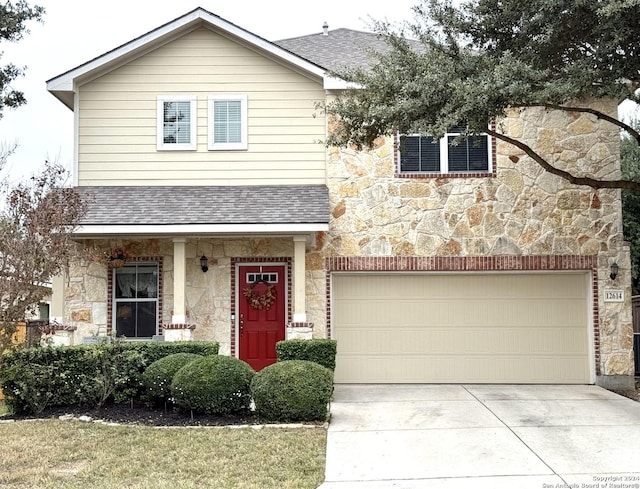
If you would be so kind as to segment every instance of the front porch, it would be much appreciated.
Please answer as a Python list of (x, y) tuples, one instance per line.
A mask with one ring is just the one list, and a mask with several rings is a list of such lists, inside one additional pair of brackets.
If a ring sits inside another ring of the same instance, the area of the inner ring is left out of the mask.
[[(285, 236), (223, 237), (200, 236), (155, 238), (89, 239), (84, 242), (92, 257), (71, 267), (68, 277), (53, 280), (52, 320), (76, 329), (67, 337), (70, 344), (81, 344), (84, 337), (124, 334), (129, 339), (150, 339), (157, 334), (166, 340), (210, 340), (219, 342), (221, 354), (239, 356), (243, 321), (241, 310), (247, 300), (243, 292), (249, 279), (262, 276), (255, 275), (270, 266), (280, 266), (282, 285), (282, 317), (283, 339), (319, 337), (326, 337), (325, 271), (322, 267), (323, 261), (313, 259), (319, 243), (323, 241), (323, 232)], [(147, 327), (131, 328), (128, 324), (134, 321), (136, 307), (146, 314), (152, 309), (155, 317), (152, 331)], [(114, 268), (107, 257), (115, 247), (124, 250), (127, 257), (123, 266)], [(144, 290), (144, 293), (123, 293), (126, 284), (127, 290)], [(204, 256), (207, 262), (206, 272), (200, 261)], [(138, 282), (128, 282), (138, 276)], [(146, 284), (152, 278), (153, 286)]]

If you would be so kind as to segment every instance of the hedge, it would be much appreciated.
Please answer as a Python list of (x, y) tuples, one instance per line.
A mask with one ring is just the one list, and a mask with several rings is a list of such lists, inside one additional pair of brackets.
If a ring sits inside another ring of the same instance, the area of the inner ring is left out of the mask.
[(118, 403), (140, 397), (143, 390), (142, 374), (148, 365), (165, 356), (182, 352), (209, 355), (217, 354), (219, 346), (216, 342), (133, 342), (115, 341), (88, 345), (17, 349), (4, 354), (1, 362), (0, 383), (6, 402), (14, 413), (39, 413), (47, 407), (81, 405), (92, 407), (100, 406), (112, 400)]
[(276, 344), (277, 361), (300, 360), (311, 361), (319, 364), (331, 370), (335, 370), (335, 361), (337, 346), (336, 340), (324, 339), (315, 339), (307, 340), (296, 339), (281, 341)]

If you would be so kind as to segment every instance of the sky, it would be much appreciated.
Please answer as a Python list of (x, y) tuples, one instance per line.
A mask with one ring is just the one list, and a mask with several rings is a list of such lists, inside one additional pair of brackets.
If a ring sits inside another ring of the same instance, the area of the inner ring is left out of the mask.
[(178, 1), (156, 0), (110, 0), (106, 2), (93, 0), (30, 0), (29, 3), (43, 6), (46, 10), (43, 23), (31, 22), (27, 25), (30, 33), (17, 43), (0, 43), (0, 66), (11, 62), (20, 67), (26, 66), (26, 74), (11, 85), (24, 92), (28, 104), (16, 109), (4, 111), (0, 123), (0, 146), (18, 143), (18, 148), (8, 161), (5, 171), (14, 179), (28, 177), (39, 169), (45, 160), (57, 161), (71, 169), (73, 156), (73, 113), (46, 90), (46, 81), (168, 22), (196, 8), (201, 7), (251, 32), (271, 41), (321, 32), (323, 23), (327, 22), (330, 30), (340, 28), (369, 30), (370, 18), (395, 22), (412, 19), (411, 7), (419, 0), (324, 0), (320, 2), (306, 2), (299, 0), (184, 0)]
[[(26, 75), (12, 84), (15, 88), (24, 91), (28, 104), (14, 110), (5, 110), (0, 121), (0, 146), (18, 143), (17, 151), (9, 160), (4, 172), (14, 179), (28, 177), (40, 168), (46, 159), (57, 161), (71, 169), (73, 156), (73, 113), (46, 90), (46, 81), (137, 37), (196, 8), (201, 7), (251, 32), (271, 41), (321, 32), (323, 23), (327, 22), (330, 29), (345, 28), (370, 31), (370, 18), (395, 22), (413, 19), (411, 8), (419, 0), (323, 0), (319, 2), (306, 2), (299, 0), (184, 0), (178, 1), (156, 0), (111, 0), (107, 2), (92, 0), (30, 0), (30, 4), (36, 3), (46, 8), (43, 23), (28, 23), (29, 32), (19, 43), (0, 43), (0, 66), (12, 61), (16, 66), (26, 66)], [(635, 117), (640, 114), (635, 108)]]

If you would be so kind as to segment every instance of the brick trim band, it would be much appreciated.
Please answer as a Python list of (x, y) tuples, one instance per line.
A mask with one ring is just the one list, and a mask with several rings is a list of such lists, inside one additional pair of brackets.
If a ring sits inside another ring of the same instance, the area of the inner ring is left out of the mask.
[(434, 256), (422, 257), (418, 256), (406, 257), (399, 256), (389, 257), (330, 257), (326, 259), (326, 270), (331, 271), (476, 271), (509, 270), (574, 270), (595, 269), (597, 262), (597, 257), (592, 255), (535, 255), (533, 256), (477, 256), (456, 257), (448, 256)]
[(192, 324), (178, 323), (169, 323), (163, 325), (163, 330), (194, 330), (197, 326)]
[(287, 324), (288, 329), (289, 328), (309, 328), (313, 329), (315, 323), (311, 322), (291, 322)]
[(42, 321), (42, 324), (37, 324), (37, 329), (45, 334), (51, 334), (60, 331), (76, 331), (78, 327), (60, 324), (53, 322)]

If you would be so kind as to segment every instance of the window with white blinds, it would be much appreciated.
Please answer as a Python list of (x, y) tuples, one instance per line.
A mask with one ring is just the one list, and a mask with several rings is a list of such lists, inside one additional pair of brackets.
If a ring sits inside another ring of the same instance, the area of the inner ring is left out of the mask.
[(208, 144), (209, 150), (242, 150), (247, 149), (247, 99), (246, 95), (228, 95), (209, 95), (209, 140)]

